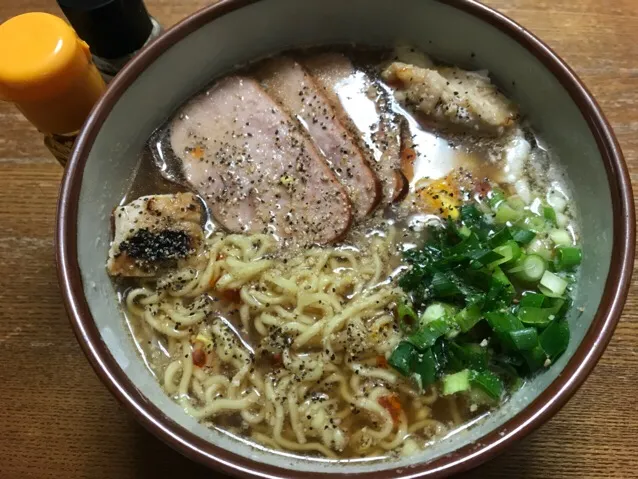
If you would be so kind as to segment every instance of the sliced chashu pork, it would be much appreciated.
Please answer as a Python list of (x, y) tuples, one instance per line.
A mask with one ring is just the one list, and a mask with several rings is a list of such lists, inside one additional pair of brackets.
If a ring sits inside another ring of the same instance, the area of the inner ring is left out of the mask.
[(384, 80), (398, 88), (397, 99), (404, 101), (428, 116), (438, 121), (485, 133), (500, 134), (507, 128), (514, 124), (518, 116), (516, 108), (505, 96), (501, 94), (485, 75), (456, 68), (424, 68), (401, 62), (394, 62), (381, 73)]
[(371, 169), (355, 140), (336, 115), (334, 108), (326, 97), (322, 90), (303, 67), (293, 59), (285, 57), (277, 57), (264, 62), (257, 71), (257, 75), (267, 92), (280, 103), (289, 114), (300, 121), (316, 145), (325, 156), (336, 175), (348, 191), (356, 218), (363, 218), (373, 210), (381, 199), (381, 185), (376, 175)]
[(400, 129), (394, 114), (389, 109), (383, 92), (364, 72), (356, 70), (349, 59), (341, 53), (325, 53), (307, 57), (302, 60), (302, 64), (308, 69), (329, 99), (336, 105), (341, 120), (352, 129), (354, 134), (362, 140), (366, 150), (372, 158), (371, 164), (380, 179), (383, 186), (384, 202), (396, 201), (406, 191), (407, 183), (400, 171)]
[(115, 208), (113, 215), (113, 240), (111, 244), (107, 265), (108, 273), (113, 276), (150, 277), (166, 268), (190, 266), (195, 266), (199, 260), (198, 256), (201, 251), (203, 243), (203, 234), (202, 223), (203, 207), (197, 197), (190, 193), (143, 196), (126, 205)]
[(254, 79), (240, 76), (231, 76), (223, 79), (206, 92), (196, 97), (184, 106), (171, 123), (170, 141), (173, 151), (181, 162), (185, 179), (207, 202), (215, 219), (229, 231), (240, 233), (265, 232), (292, 239), (301, 244), (332, 242), (342, 237), (347, 231), (352, 219), (351, 205), (347, 192), (335, 176), (321, 154), (285, 111), (266, 93)]

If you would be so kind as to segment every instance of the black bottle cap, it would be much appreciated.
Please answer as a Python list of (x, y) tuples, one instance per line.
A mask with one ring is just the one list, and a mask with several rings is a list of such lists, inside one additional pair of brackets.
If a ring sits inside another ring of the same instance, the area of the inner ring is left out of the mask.
[(151, 34), (153, 27), (150, 17), (142, 0), (57, 0), (59, 5), (72, 26), (78, 34), (89, 46), (93, 54), (99, 57), (107, 59), (115, 59), (131, 54), (143, 46)]

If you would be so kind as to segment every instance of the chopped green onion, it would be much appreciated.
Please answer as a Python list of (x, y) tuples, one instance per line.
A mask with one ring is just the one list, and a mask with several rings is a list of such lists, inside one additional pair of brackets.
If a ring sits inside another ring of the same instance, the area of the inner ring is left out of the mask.
[(571, 237), (567, 231), (563, 229), (556, 229), (549, 232), (549, 237), (555, 245), (560, 246), (569, 246), (573, 243)]
[(472, 259), (471, 266), (476, 269), (479, 269), (490, 264), (501, 264), (497, 262), (504, 258), (500, 253), (495, 250), (483, 249), (485, 250), (478, 250), (473, 252), (468, 256)]
[(492, 235), (489, 240), (491, 247), (495, 248), (504, 244), (513, 239), (512, 233), (510, 228), (506, 226), (497, 232)]
[(398, 345), (393, 351), (388, 360), (388, 364), (391, 366), (404, 376), (409, 376), (410, 372), (410, 365), (412, 358), (416, 351), (413, 345), (407, 342), (403, 341), (398, 344)]
[[(549, 296), (554, 297), (560, 297), (564, 294), (568, 284), (564, 279), (549, 271), (545, 271), (542, 276), (540, 280), (540, 287), (543, 287), (543, 293)], [(545, 291), (546, 289), (549, 293), (549, 294)]]
[(536, 329), (532, 327), (509, 332), (510, 337), (515, 346), (516, 349), (520, 351), (525, 351), (533, 349), (539, 342), (539, 338)]
[(517, 195), (513, 195), (508, 198), (507, 199), (508, 204), (513, 208), (517, 210), (522, 210), (524, 209), (526, 205), (522, 198)]
[(456, 366), (454, 369), (470, 368), (474, 370), (485, 370), (488, 366), (488, 349), (474, 343), (464, 344), (459, 344), (453, 341), (449, 343), (449, 357), (452, 367)]
[(545, 231), (546, 223), (545, 219), (539, 216), (527, 216), (523, 222), (528, 229), (538, 233)]
[(510, 227), (511, 236), (514, 241), (521, 245), (525, 245), (529, 243), (536, 237), (536, 233), (528, 229), (518, 227)]
[(544, 206), (542, 210), (543, 216), (551, 224), (555, 226), (556, 224), (556, 213), (554, 209), (550, 206)]
[(535, 254), (543, 258), (548, 261), (551, 260), (553, 254), (546, 241), (539, 238), (537, 238), (530, 243), (527, 248), (527, 254)]
[(550, 308), (544, 308), (527, 306), (519, 307), (518, 313), (518, 317), (522, 323), (527, 325), (542, 326), (548, 325), (552, 318), (551, 316), (555, 316), (554, 311)]
[(568, 297), (566, 298), (550, 298), (551, 304), (550, 308), (556, 319), (561, 319), (565, 317), (568, 311), (572, 304), (572, 299)]
[[(422, 389), (438, 380), (443, 394), (467, 393), (467, 399), (481, 398), (481, 404), (494, 404), (502, 397), (505, 379), (508, 385), (524, 382), (527, 373), (541, 370), (566, 350), (569, 340), (569, 329), (564, 319), (571, 305), (567, 287), (576, 277), (570, 270), (582, 262), (582, 251), (572, 245), (570, 234), (559, 225), (559, 212), (537, 198), (528, 209), (519, 197), (507, 197), (501, 190), (494, 190), (484, 203), (466, 203), (460, 207), (460, 220), (449, 219), (442, 227), (431, 228), (424, 246), (403, 253), (411, 268), (401, 276), (399, 283), (414, 304), (414, 309), (409, 303), (397, 305), (397, 316), (400, 322), (411, 326), (387, 361), (401, 374), (414, 379)], [(531, 289), (517, 296), (521, 289)]]
[(472, 233), (470, 229), (466, 226), (464, 225), (459, 228), (458, 232), (461, 237), (465, 238), (469, 237)]
[(544, 367), (545, 363), (548, 358), (540, 344), (528, 351), (520, 351), (527, 364), (529, 369), (532, 373), (537, 371)]
[(418, 323), (418, 317), (416, 313), (413, 308), (409, 305), (401, 301), (397, 306), (397, 315), (399, 323), (403, 329), (406, 325), (407, 327), (406, 329), (413, 327)]
[(442, 395), (447, 396), (458, 392), (462, 392), (467, 391), (470, 387), (470, 372), (467, 368), (454, 374), (447, 375), (442, 378)]
[(431, 286), (433, 293), (434, 291), (435, 296), (444, 298), (447, 297), (451, 297), (459, 295), (461, 292), (457, 285), (453, 282), (449, 276), (442, 272), (438, 272), (434, 274), (431, 282)]
[(539, 338), (540, 345), (547, 356), (553, 361), (563, 353), (567, 348), (569, 344), (570, 334), (569, 326), (566, 320), (553, 321), (540, 335)]
[(470, 330), (480, 321), (481, 317), (481, 311), (478, 305), (473, 304), (466, 307), (457, 314), (454, 319), (457, 325), (462, 332), (466, 332)]
[(498, 403), (498, 399), (494, 399), (489, 396), (483, 390), (476, 387), (471, 387), (468, 393), (467, 392), (469, 404), (473, 404), (487, 406), (492, 407)]
[(451, 322), (447, 317), (442, 317), (437, 319), (433, 319), (423, 326), (416, 332), (408, 337), (410, 343), (420, 350), (432, 347), (437, 339), (447, 333), (451, 330)]
[(519, 279), (525, 282), (532, 283), (539, 281), (546, 270), (546, 262), (542, 257), (534, 254), (530, 254), (521, 258), (514, 267), (508, 270), (508, 272), (514, 274)]
[(501, 202), (498, 206), (496, 210), (494, 219), (497, 224), (504, 224), (510, 222), (515, 222), (521, 218), (523, 212), (513, 209), (507, 202)]
[(503, 393), (504, 387), (502, 380), (495, 374), (489, 371), (470, 371), (470, 383), (472, 387), (476, 387), (480, 389), (493, 399), (500, 399)]
[(521, 249), (518, 244), (513, 240), (509, 240), (504, 244), (493, 249), (493, 251), (503, 257), (489, 264), (495, 266), (497, 265), (506, 264), (512, 263), (517, 260), (521, 255)]
[(485, 316), (491, 328), (497, 332), (508, 333), (512, 331), (523, 329), (523, 325), (517, 317), (507, 312), (487, 312)]
[(493, 188), (488, 194), (488, 203), (490, 207), (494, 212), (505, 199), (505, 196), (503, 191), (497, 188)]
[(485, 300), (485, 306), (491, 308), (501, 302), (508, 304), (512, 301), (516, 294), (515, 288), (500, 268), (497, 265), (492, 271), (492, 276), (490, 280), (488, 293)]
[(477, 208), (475, 204), (466, 204), (461, 207), (460, 216), (462, 221), (472, 223), (477, 221), (481, 219), (483, 215), (479, 209)]
[(444, 303), (437, 302), (431, 304), (427, 307), (425, 311), (422, 315), (420, 320), (420, 324), (424, 325), (428, 323), (433, 320), (444, 318), (445, 316), (452, 317), (456, 314), (456, 309), (454, 306)]
[(581, 263), (582, 259), (582, 253), (581, 249), (577, 247), (565, 246), (561, 246), (556, 249), (557, 255), (557, 259), (556, 264), (559, 269), (564, 270), (570, 269), (576, 267)]
[(438, 370), (437, 364), (431, 349), (427, 349), (426, 351), (420, 352), (416, 352), (411, 356), (410, 369), (422, 390), (423, 389), (435, 382)]
[(519, 303), (521, 307), (535, 307), (542, 308), (548, 301), (547, 297), (542, 294), (527, 291), (523, 294)]

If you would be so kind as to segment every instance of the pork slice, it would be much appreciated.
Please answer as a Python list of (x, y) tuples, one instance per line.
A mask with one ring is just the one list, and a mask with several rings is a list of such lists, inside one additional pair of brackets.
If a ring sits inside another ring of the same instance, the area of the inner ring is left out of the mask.
[(425, 68), (400, 62), (394, 62), (381, 74), (385, 80), (398, 87), (397, 99), (401, 100), (437, 121), (484, 133), (500, 135), (509, 127), (515, 124), (518, 114), (513, 104), (497, 90), (488, 77), (478, 72), (471, 72), (456, 68)]
[(107, 265), (107, 272), (113, 276), (142, 277), (150, 277), (167, 268), (193, 266), (198, 264), (203, 242), (203, 231), (202, 227), (203, 207), (198, 198), (189, 192), (173, 194), (144, 196), (133, 201), (126, 205), (115, 208), (113, 215), (114, 237), (111, 243)]
[(299, 244), (330, 243), (340, 238), (347, 232), (352, 219), (352, 207), (346, 191), (334, 174), (323, 157), (299, 126), (261, 87), (255, 79), (239, 76), (225, 77), (203, 94), (196, 97), (184, 106), (172, 121), (170, 136), (171, 147), (181, 162), (185, 179), (207, 202), (215, 219), (229, 231), (240, 233), (271, 233), (281, 238), (289, 238)]
[(337, 117), (333, 107), (322, 91), (303, 67), (293, 59), (285, 57), (278, 57), (265, 61), (256, 73), (267, 92), (284, 107), (291, 116), (299, 120), (317, 146), (325, 156), (333, 171), (348, 191), (356, 218), (361, 219), (370, 213), (377, 205), (381, 199), (381, 185), (377, 176), (371, 169), (356, 141)]
[(365, 72), (355, 69), (351, 61), (345, 55), (338, 53), (324, 53), (306, 57), (301, 61), (336, 108), (339, 117), (363, 143), (364, 149), (371, 159), (370, 163), (380, 179), (383, 187), (383, 200), (387, 203), (397, 200), (405, 190), (406, 182), (400, 171), (400, 131), (397, 118), (389, 107), (386, 94)]

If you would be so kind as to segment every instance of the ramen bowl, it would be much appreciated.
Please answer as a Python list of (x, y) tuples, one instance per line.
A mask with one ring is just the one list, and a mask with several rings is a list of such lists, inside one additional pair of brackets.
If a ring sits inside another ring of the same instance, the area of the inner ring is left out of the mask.
[[(59, 279), (70, 319), (81, 347), (104, 383), (149, 431), (185, 455), (212, 468), (243, 477), (316, 477), (348, 475), (352, 477), (439, 477), (472, 468), (498, 454), (549, 419), (574, 394), (600, 358), (619, 319), (630, 281), (634, 255), (635, 220), (630, 181), (620, 148), (596, 102), (567, 65), (536, 37), (504, 16), (471, 0), (348, 0), (225, 0), (193, 14), (142, 51), (115, 79), (83, 128), (64, 178), (59, 203), (56, 236)], [(556, 151), (568, 176), (581, 219), (583, 259), (581, 278), (568, 319), (573, 332), (568, 350), (553, 366), (524, 385), (503, 406), (481, 420), (410, 457), (378, 462), (305, 459), (255, 446), (230, 435), (199, 424), (166, 395), (138, 355), (120, 310), (117, 295), (105, 268), (111, 228), (111, 209), (127, 192), (145, 142), (175, 109), (212, 80), (240, 64), (294, 47), (355, 43), (360, 45), (389, 47), (404, 40), (445, 62), (469, 69), (486, 69), (507, 95), (517, 102), (534, 127)]]

